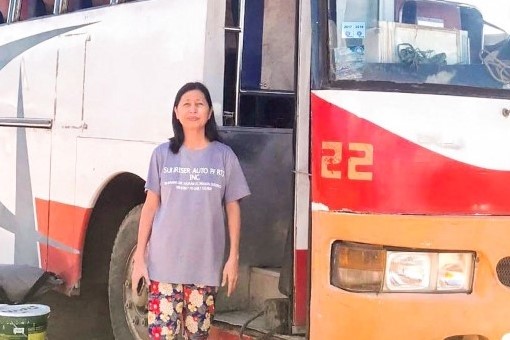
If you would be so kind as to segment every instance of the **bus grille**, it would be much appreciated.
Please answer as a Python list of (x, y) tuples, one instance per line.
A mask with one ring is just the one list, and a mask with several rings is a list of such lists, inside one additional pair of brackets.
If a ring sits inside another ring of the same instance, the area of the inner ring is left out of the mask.
[(498, 277), (502, 284), (506, 286), (510, 287), (510, 257), (505, 257), (498, 262), (496, 269)]

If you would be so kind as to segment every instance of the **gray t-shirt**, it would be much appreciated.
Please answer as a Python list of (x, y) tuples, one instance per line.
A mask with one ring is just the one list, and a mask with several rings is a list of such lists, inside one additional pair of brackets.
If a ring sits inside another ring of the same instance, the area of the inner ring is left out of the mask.
[(240, 199), (250, 194), (248, 186), (236, 155), (227, 145), (214, 141), (202, 150), (192, 150), (182, 146), (177, 154), (172, 154), (168, 142), (160, 145), (154, 150), (151, 160), (145, 188), (159, 195), (161, 199), (160, 206), (156, 213), (149, 242), (148, 263), (149, 277), (153, 280), (169, 283), (198, 284), (213, 286), (220, 286), (226, 239), (223, 204)]

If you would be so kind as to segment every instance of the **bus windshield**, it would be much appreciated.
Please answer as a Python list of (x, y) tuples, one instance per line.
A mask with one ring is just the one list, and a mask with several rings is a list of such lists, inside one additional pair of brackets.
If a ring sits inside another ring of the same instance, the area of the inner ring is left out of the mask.
[(510, 0), (468, 0), (461, 2), (434, 0), (328, 0), (328, 28), (329, 76), (334, 86), (346, 81), (367, 82), (386, 82), (414, 84), (435, 84), (499, 90), (506, 96), (510, 90)]

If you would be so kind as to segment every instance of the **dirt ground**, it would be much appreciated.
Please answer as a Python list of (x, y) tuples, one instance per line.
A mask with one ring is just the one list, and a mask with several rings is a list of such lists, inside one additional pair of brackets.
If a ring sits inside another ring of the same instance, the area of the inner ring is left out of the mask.
[(110, 320), (107, 302), (107, 291), (104, 289), (96, 289), (94, 293), (84, 291), (80, 296), (70, 297), (65, 296), (56, 292), (49, 292), (33, 302), (44, 304), (51, 308), (50, 317), (48, 323), (48, 340), (110, 340), (114, 339), (110, 325)]
[[(69, 297), (56, 292), (51, 291), (29, 303), (39, 303), (49, 306), (51, 310), (50, 317), (48, 323), (48, 340), (114, 340), (110, 324), (109, 312), (107, 302), (107, 290), (104, 284), (88, 291), (82, 291), (80, 296)], [(283, 337), (270, 337), (267, 339), (297, 339), (304, 340), (304, 337)], [(261, 334), (247, 330), (245, 334), (260, 336)], [(211, 337), (213, 339), (219, 339), (213, 330)], [(238, 334), (240, 328), (237, 327), (234, 334)]]

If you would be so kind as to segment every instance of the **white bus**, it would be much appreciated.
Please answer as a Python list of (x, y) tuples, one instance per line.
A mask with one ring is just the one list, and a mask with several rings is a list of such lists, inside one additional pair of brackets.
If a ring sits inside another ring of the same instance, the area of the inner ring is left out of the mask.
[[(222, 136), (240, 155), (254, 195), (244, 203), (240, 288), (232, 298), (225, 299), (220, 291), (217, 318), (227, 323), (240, 319), (233, 314), (240, 310), (243, 322), (262, 309), (267, 298), (287, 298), (277, 289), (282, 262), (287, 262), (286, 289), (292, 289), (292, 257), (293, 245), (285, 246), (293, 238), (293, 163), (292, 148), (295, 102), (295, 42), (297, 1), (282, 0), (269, 3), (210, 0), (175, 1), (171, 0), (124, 1), (92, 0), (0, 0), (0, 142), (0, 263), (36, 266), (55, 273), (65, 280), (64, 293), (71, 295), (108, 285), (111, 321), (115, 338), (126, 339), (130, 336), (146, 338), (146, 309), (133, 306), (129, 286), (129, 267), (141, 205), (145, 196), (143, 187), (151, 153), (155, 146), (171, 136), (171, 108), (176, 91), (187, 81), (202, 81), (209, 87), (214, 103), (215, 118), (220, 126), (249, 126), (253, 129), (222, 128)], [(251, 28), (244, 49), (246, 67), (241, 71), (242, 25)], [(250, 287), (250, 276), (262, 281)], [(241, 73), (245, 73), (245, 84), (240, 84)], [(292, 322), (285, 322), (285, 327), (292, 329)], [(304, 324), (294, 326), (295, 330), (303, 329)], [(268, 283), (273, 289), (263, 289)]]

